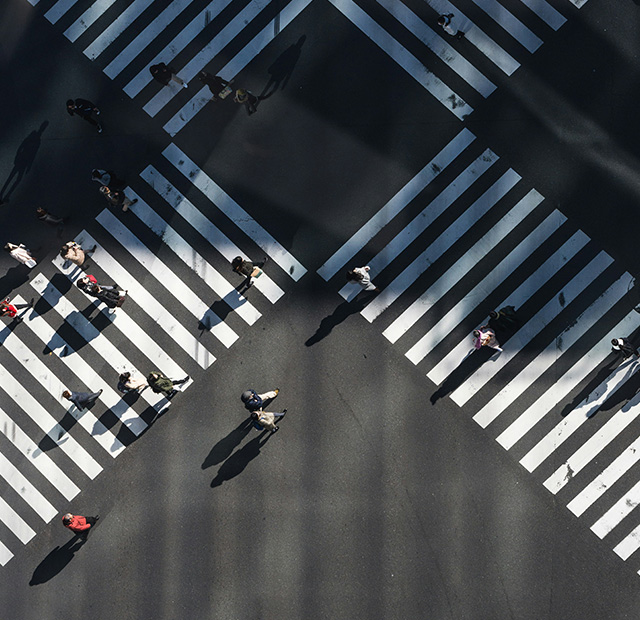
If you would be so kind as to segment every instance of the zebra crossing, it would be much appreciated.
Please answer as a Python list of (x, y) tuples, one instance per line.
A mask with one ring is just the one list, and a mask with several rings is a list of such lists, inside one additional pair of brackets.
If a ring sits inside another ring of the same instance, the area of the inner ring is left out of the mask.
[[(634, 509), (640, 501), (640, 393), (635, 395), (640, 364), (635, 358), (622, 362), (611, 350), (611, 338), (635, 336), (640, 333), (640, 314), (634, 310), (634, 279), (572, 223), (493, 152), (477, 144), (472, 133), (465, 128), (316, 270), (347, 302), (364, 293), (356, 283), (341, 284), (342, 269), (369, 264), (371, 278), (382, 292), (362, 301), (361, 315), (374, 326), (436, 385), (430, 402), (448, 396), (540, 482), (601, 538), (611, 540), (613, 551), (640, 571), (640, 556), (631, 557), (640, 547), (640, 513)], [(503, 352), (474, 350), (470, 332), (488, 320), (488, 311), (509, 305), (516, 306), (520, 323), (502, 344)]]
[[(195, 0), (173, 0), (166, 5), (148, 0), (95, 0), (89, 5), (81, 0), (27, 0), (34, 6), (38, 6), (48, 21), (59, 27), (70, 42), (80, 45), (85, 56), (94, 62), (152, 117), (159, 117), (166, 132), (173, 137), (204, 109), (212, 95), (208, 87), (200, 87), (195, 79), (200, 71), (207, 70), (230, 82), (311, 4), (311, 0), (215, 0), (203, 7)], [(524, 61), (566, 22), (572, 11), (586, 5), (586, 0), (520, 0), (507, 7), (496, 0), (473, 0), (467, 7), (444, 0), (381, 0), (367, 4), (353, 0), (313, 0), (329, 3), (410, 75), (444, 107), (462, 121), (473, 112), (474, 106), (494, 93), (501, 79), (512, 75)], [(170, 64), (191, 88), (185, 89), (173, 82), (166, 86), (152, 83), (149, 67), (160, 62)], [(464, 39), (455, 41), (436, 24), (439, 14), (454, 14), (453, 25), (465, 34)], [(226, 60), (227, 49), (238, 49), (230, 59)], [(403, 34), (394, 36), (390, 32), (399, 30)]]
[[(116, 389), (119, 374), (129, 370), (145, 375), (154, 368), (175, 379), (207, 370), (221, 353), (230, 347), (284, 295), (286, 289), (306, 273), (305, 268), (228, 194), (173, 143), (124, 190), (129, 197), (139, 199), (126, 213), (101, 210), (90, 230), (80, 231), (75, 240), (86, 249), (95, 248), (82, 269), (57, 256), (28, 281), (36, 303), (23, 312), (23, 321), (6, 323), (0, 330), (0, 478), (4, 487), (0, 506), (0, 565), (6, 565), (21, 544), (29, 543), (44, 525), (66, 510), (70, 502), (161, 415), (170, 409), (172, 401), (149, 390), (123, 396)], [(128, 291), (126, 303), (113, 314), (74, 285), (88, 271), (102, 283), (114, 283)], [(249, 295), (237, 292), (243, 278), (231, 271), (230, 261), (236, 256), (270, 259), (265, 273), (256, 279)], [(65, 390), (101, 392), (95, 407), (80, 411), (61, 395)], [(12, 369), (19, 367), (30, 381), (18, 381)], [(14, 303), (26, 303), (25, 294), (13, 297)], [(192, 380), (178, 387), (182, 391), (189, 388)]]

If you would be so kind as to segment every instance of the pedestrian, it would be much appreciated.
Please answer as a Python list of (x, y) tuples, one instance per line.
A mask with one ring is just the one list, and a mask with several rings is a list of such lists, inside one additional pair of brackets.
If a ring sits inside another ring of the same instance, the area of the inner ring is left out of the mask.
[(79, 536), (85, 539), (87, 538), (89, 529), (93, 527), (99, 519), (99, 515), (92, 517), (87, 517), (79, 515), (74, 515), (70, 513), (66, 513), (62, 518), (63, 525)]
[(94, 276), (88, 274), (76, 280), (76, 285), (80, 290), (104, 303), (114, 312), (118, 308), (122, 306), (126, 298), (127, 291), (120, 290), (116, 284), (110, 285), (99, 285)]
[(218, 76), (215, 76), (203, 70), (198, 74), (198, 78), (204, 85), (208, 86), (213, 96), (212, 96), (211, 101), (216, 101), (219, 99), (225, 99), (232, 91), (232, 90), (227, 81)]
[(231, 263), (233, 271), (241, 275), (245, 276), (246, 279), (242, 286), (249, 288), (255, 283), (255, 279), (262, 275), (264, 270), (262, 270), (268, 259), (266, 256), (261, 262), (252, 262), (244, 259), (240, 256), (236, 256)]
[(612, 346), (612, 351), (619, 352), (623, 355), (623, 359), (626, 360), (634, 355), (640, 358), (640, 354), (638, 350), (632, 343), (629, 339), (625, 338), (615, 338), (611, 340)]
[(250, 417), (253, 421), (256, 430), (269, 430), (273, 433), (277, 432), (280, 428), (275, 423), (276, 418), (282, 419), (288, 411), (285, 407), (281, 413), (267, 412), (260, 410), (252, 412)]
[(50, 213), (45, 209), (41, 207), (36, 207), (36, 215), (39, 220), (51, 225), (61, 225), (65, 223), (68, 218), (62, 218), (54, 215)]
[(22, 244), (17, 245), (12, 243), (7, 243), (4, 248), (14, 259), (30, 268), (30, 269), (36, 266), (37, 262), (28, 249)]
[(259, 395), (255, 390), (249, 389), (242, 393), (241, 399), (245, 406), (245, 408), (251, 412), (258, 411), (262, 411), (262, 408), (265, 401), (269, 401), (275, 398), (279, 394), (280, 388), (275, 389)]
[(245, 89), (237, 89), (234, 97), (234, 101), (239, 104), (244, 104), (247, 110), (248, 115), (254, 114), (257, 110), (257, 106), (259, 99), (254, 94), (249, 91)]
[(177, 76), (174, 69), (162, 62), (155, 65), (150, 66), (149, 70), (153, 78), (165, 86), (168, 86), (170, 81), (174, 81), (184, 88), (189, 87), (181, 78)]
[(453, 36), (457, 39), (462, 39), (465, 35), (465, 33), (459, 30), (454, 29), (451, 24), (454, 17), (454, 13), (440, 15), (438, 19), (438, 23), (449, 35)]
[(106, 186), (116, 190), (123, 189), (125, 185), (124, 180), (118, 178), (115, 172), (111, 170), (93, 169), (91, 173), (91, 180), (98, 182), (102, 186)]
[(503, 351), (499, 344), (494, 331), (487, 326), (481, 326), (481, 327), (473, 331), (474, 345), (476, 350), (484, 346), (488, 346), (499, 351)]
[(168, 377), (159, 371), (152, 371), (147, 377), (147, 382), (154, 393), (162, 393), (168, 398), (172, 397), (179, 391), (174, 389), (174, 386), (184, 384), (189, 380), (189, 376), (186, 377), (180, 380), (173, 380)]
[(77, 392), (66, 390), (62, 392), (62, 397), (70, 401), (79, 409), (88, 409), (93, 406), (104, 390), (100, 389), (97, 393), (81, 392)]
[(504, 330), (515, 326), (518, 322), (514, 306), (505, 306), (499, 310), (490, 312), (489, 326), (493, 329)]
[(92, 102), (79, 98), (77, 100), (69, 99), (66, 104), (68, 113), (72, 116), (75, 114), (79, 116), (92, 125), (97, 127), (98, 133), (102, 133), (103, 129), (102, 125), (92, 117), (92, 112), (99, 116), (100, 110)]
[(137, 392), (138, 394), (145, 390), (149, 386), (146, 380), (142, 375), (136, 371), (131, 372), (127, 371), (119, 375), (119, 380), (117, 386), (117, 388), (120, 392), (125, 393), (133, 391)]
[(26, 304), (11, 304), (9, 296), (0, 303), (0, 317), (8, 316), (10, 318), (14, 319), (18, 322), (23, 322), (23, 316), (17, 316), (18, 310), (25, 308), (29, 309), (33, 307), (34, 303), (34, 298), (31, 298), (30, 302)]
[(104, 185), (100, 187), (100, 191), (109, 203), (113, 206), (121, 206), (123, 211), (127, 212), (130, 206), (137, 203), (138, 199), (136, 198), (132, 200), (127, 197), (123, 191), (109, 188), (108, 186)]
[(87, 257), (95, 252), (97, 246), (95, 244), (90, 250), (84, 251), (80, 244), (79, 244), (74, 241), (69, 241), (60, 249), (60, 256), (64, 259), (80, 267), (83, 265)]
[(346, 281), (358, 283), (365, 291), (374, 291), (378, 294), (380, 291), (371, 280), (369, 275), (370, 267), (368, 266), (354, 268), (346, 272)]

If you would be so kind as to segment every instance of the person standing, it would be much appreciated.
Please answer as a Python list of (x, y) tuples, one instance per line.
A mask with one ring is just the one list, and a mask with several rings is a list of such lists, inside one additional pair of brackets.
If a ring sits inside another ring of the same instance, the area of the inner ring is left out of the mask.
[(70, 401), (79, 409), (88, 409), (93, 406), (104, 390), (100, 389), (97, 393), (81, 392), (77, 392), (66, 390), (62, 392), (62, 397)]
[(87, 517), (79, 515), (74, 515), (70, 513), (66, 513), (62, 518), (63, 525), (69, 529), (77, 535), (82, 537), (86, 540), (89, 529), (93, 527), (99, 519), (99, 515), (92, 517)]
[(125, 372), (120, 374), (117, 388), (120, 392), (125, 393), (133, 391), (140, 393), (149, 386), (145, 378), (139, 372), (133, 371), (135, 372)]
[(12, 243), (7, 243), (4, 247), (5, 251), (9, 252), (12, 257), (19, 262), (25, 265), (31, 269), (37, 265), (37, 262), (28, 249), (22, 244), (17, 245)]
[(236, 103), (244, 105), (249, 116), (257, 111), (257, 106), (259, 99), (254, 94), (249, 91), (245, 89), (237, 89), (235, 93), (234, 100)]
[(45, 209), (41, 207), (36, 207), (36, 215), (39, 220), (51, 225), (61, 225), (65, 223), (68, 218), (61, 218), (50, 213)]
[(82, 118), (90, 124), (97, 127), (98, 133), (102, 133), (103, 129), (102, 125), (92, 117), (92, 112), (99, 116), (100, 110), (90, 101), (79, 98), (77, 100), (69, 99), (66, 105), (68, 113), (72, 116), (75, 114)]
[(447, 14), (440, 15), (438, 19), (438, 23), (449, 35), (453, 36), (457, 39), (462, 39), (465, 35), (465, 33), (459, 30), (453, 28), (452, 23), (455, 14), (451, 13)]
[(19, 322), (23, 320), (23, 316), (16, 316), (19, 309), (27, 308), (32, 308), (34, 304), (34, 298), (32, 298), (28, 304), (10, 304), (10, 298), (7, 298), (0, 303), (0, 316), (7, 316)]
[(369, 274), (370, 267), (368, 266), (354, 268), (346, 272), (346, 281), (358, 283), (365, 291), (373, 291), (379, 294), (380, 290), (372, 281)]
[(60, 256), (64, 259), (80, 267), (85, 263), (86, 258), (94, 252), (97, 246), (94, 245), (90, 250), (84, 251), (80, 244), (79, 244), (74, 241), (69, 241), (60, 249)]
[(249, 288), (254, 284), (256, 278), (263, 274), (262, 269), (268, 260), (266, 256), (262, 262), (252, 262), (244, 259), (240, 256), (236, 256), (232, 261), (232, 270), (237, 273), (244, 276), (246, 279), (242, 286)]
[(152, 371), (147, 377), (147, 382), (154, 393), (161, 393), (168, 398), (172, 397), (179, 391), (174, 389), (174, 386), (184, 384), (189, 380), (189, 376), (186, 377), (180, 380), (173, 380), (168, 377), (159, 371)]
[(149, 70), (154, 79), (167, 87), (172, 80), (184, 88), (189, 87), (181, 78), (177, 76), (174, 69), (162, 62), (155, 65), (150, 66)]
[(203, 70), (198, 74), (198, 78), (204, 85), (208, 86), (213, 96), (212, 95), (211, 101), (215, 101), (226, 98), (233, 90), (227, 86), (230, 84), (219, 76), (215, 76)]
[(487, 326), (481, 326), (481, 327), (473, 331), (474, 342), (474, 346), (476, 350), (482, 347), (487, 346), (501, 352), (503, 350), (500, 345), (493, 330)]
[(109, 203), (113, 206), (121, 206), (123, 211), (128, 211), (129, 207), (137, 203), (138, 199), (130, 200), (123, 191), (112, 189), (105, 185), (100, 187), (100, 191)]
[(280, 427), (275, 424), (276, 419), (280, 419), (284, 417), (287, 412), (286, 407), (281, 413), (267, 412), (260, 410), (251, 412), (251, 417), (257, 430), (262, 430), (266, 429), (274, 433), (278, 431)]
[(246, 409), (252, 412), (257, 411), (261, 411), (265, 401), (273, 400), (279, 393), (280, 389), (278, 388), (259, 395), (255, 390), (249, 389), (242, 393), (241, 400), (244, 404)]
[(619, 352), (623, 355), (623, 359), (626, 360), (633, 356), (640, 357), (638, 350), (632, 343), (629, 339), (625, 338), (615, 338), (611, 340), (612, 346), (612, 351)]

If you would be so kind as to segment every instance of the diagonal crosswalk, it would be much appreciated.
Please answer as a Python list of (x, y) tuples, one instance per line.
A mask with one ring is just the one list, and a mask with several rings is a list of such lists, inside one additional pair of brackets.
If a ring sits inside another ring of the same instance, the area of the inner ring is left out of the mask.
[[(0, 502), (0, 566), (9, 562), (19, 546), (28, 542), (113, 461), (173, 405), (171, 400), (146, 388), (138, 395), (123, 395), (116, 389), (120, 372), (129, 371), (146, 375), (154, 368), (176, 380), (209, 369), (219, 354), (237, 342), (244, 332), (262, 318), (307, 269), (212, 178), (174, 146), (144, 168), (139, 177), (125, 191), (130, 198), (139, 198), (128, 212), (102, 210), (89, 230), (80, 231), (75, 240), (91, 252), (82, 268), (57, 256), (28, 282), (36, 304), (21, 311), (22, 320), (0, 325), (0, 478), (6, 489)], [(99, 282), (128, 291), (124, 305), (113, 312), (75, 286), (77, 279), (90, 272)], [(245, 279), (232, 271), (230, 261), (237, 255), (271, 259), (253, 287), (243, 294), (238, 290)], [(80, 410), (61, 395), (65, 390), (99, 392), (95, 406)], [(15, 295), (13, 302), (26, 305), (25, 296)], [(192, 379), (177, 389), (189, 389)]]
[[(640, 313), (634, 311), (631, 292), (636, 281), (559, 212), (492, 152), (485, 151), (463, 130), (438, 154), (439, 168), (427, 176), (424, 170), (356, 231), (346, 233), (347, 240), (317, 271), (346, 300), (360, 299), (360, 313), (436, 385), (431, 402), (447, 396), (508, 451), (552, 493), (561, 497), (573, 514), (589, 521), (588, 525), (603, 540), (615, 530), (615, 554), (640, 566), (640, 516), (635, 509), (640, 498), (638, 435), (640, 431), (640, 395), (628, 395), (640, 366), (637, 357), (623, 362), (611, 350), (611, 339), (640, 335)], [(506, 330), (496, 329), (503, 351), (475, 351), (470, 332), (488, 321), (488, 311), (509, 305), (515, 306), (519, 323)], [(339, 272), (366, 264), (381, 293), (372, 295), (353, 283), (342, 286)]]

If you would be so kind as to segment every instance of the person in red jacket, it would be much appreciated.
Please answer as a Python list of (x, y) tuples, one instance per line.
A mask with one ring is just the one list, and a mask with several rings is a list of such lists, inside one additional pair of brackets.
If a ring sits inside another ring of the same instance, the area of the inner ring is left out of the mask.
[(98, 514), (94, 517), (88, 517), (77, 515), (72, 515), (71, 513), (67, 513), (62, 518), (63, 525), (69, 529), (77, 535), (87, 538), (89, 529), (94, 526), (97, 521), (100, 518)]
[(34, 303), (34, 298), (31, 299), (30, 303), (26, 304), (10, 304), (10, 298), (6, 298), (6, 299), (0, 302), (0, 316), (7, 316), (14, 319), (19, 322), (24, 319), (20, 316), (16, 316), (19, 309), (28, 308), (32, 308)]

